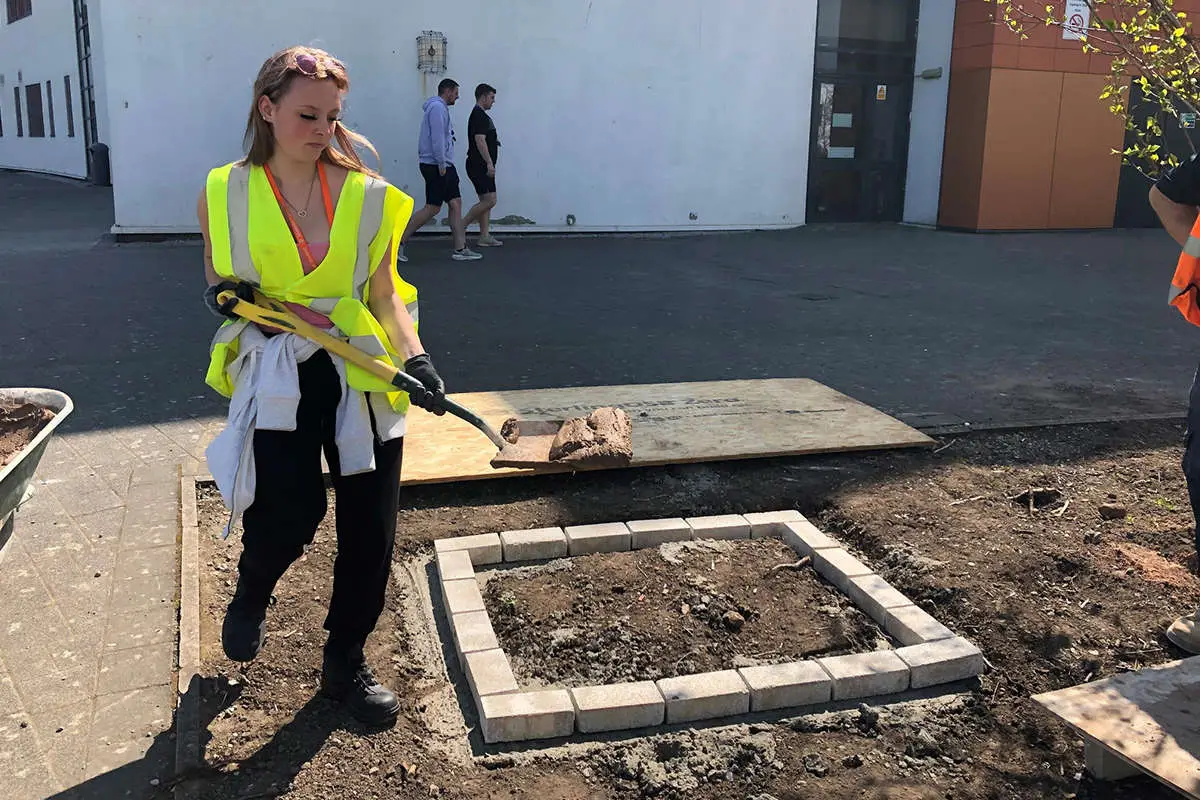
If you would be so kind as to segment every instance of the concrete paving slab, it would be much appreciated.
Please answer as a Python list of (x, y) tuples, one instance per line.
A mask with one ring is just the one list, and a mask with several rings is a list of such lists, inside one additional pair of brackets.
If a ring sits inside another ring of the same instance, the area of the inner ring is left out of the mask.
[(524, 692), (483, 697), (480, 702), (481, 727), (484, 741), (490, 743), (534, 740), (569, 736), (574, 731), (575, 713), (571, 698), (566, 690), (555, 690)]
[(466, 653), (489, 650), (498, 650), (500, 646), (489, 617), (486, 611), (477, 611), (452, 615), (450, 620), (457, 653), (460, 657)]
[(832, 699), (833, 680), (816, 661), (802, 661), (737, 669), (750, 691), (751, 711), (755, 712), (825, 703)]
[(883, 626), (887, 632), (903, 645), (908, 646), (941, 639), (952, 638), (955, 634), (948, 628), (918, 606), (910, 605), (897, 608), (891, 608), (886, 610)]
[(751, 535), (751, 526), (742, 515), (736, 514), (721, 515), (685, 518), (689, 525), (693, 530), (693, 538), (698, 539), (713, 539), (717, 540), (748, 539)]
[(801, 521), (803, 517), (799, 512), (793, 509), (768, 512), (753, 512), (742, 515), (751, 526), (751, 538), (781, 538), (786, 523)]
[(97, 673), (94, 665), (78, 664), (64, 668), (57, 665), (54, 658), (46, 655), (39, 649), (22, 661), (6, 656), (11, 678), (22, 700), (17, 710), (34, 711), (48, 711), (87, 702), (94, 696)]
[(95, 700), (94, 717), (91, 724), (91, 736), (102, 744), (118, 744), (155, 734), (170, 727), (174, 710), (174, 697), (173, 686), (163, 684), (98, 696)]
[(142, 610), (112, 614), (108, 618), (102, 646), (106, 651), (128, 649), (141, 646), (169, 643), (174, 641), (176, 620), (174, 607), (167, 604), (160, 604)]
[(843, 700), (886, 695), (908, 690), (910, 683), (910, 673), (908, 665), (893, 650), (880, 651), (816, 659), (818, 663), (833, 678), (833, 700)]
[(164, 783), (169, 777), (169, 765), (149, 760), (145, 758), (155, 743), (153, 738), (142, 737), (120, 742), (107, 743), (95, 740), (89, 743), (87, 770), (87, 777), (100, 776), (118, 769), (122, 770), (121, 783), (135, 790), (145, 792), (150, 785), (150, 780), (157, 779)]
[(593, 733), (606, 731), (627, 730), (660, 725), (664, 722), (666, 703), (657, 685), (652, 681), (637, 682), (572, 688), (570, 692), (576, 712), (576, 725), (580, 733)]
[(175, 578), (174, 574), (148, 574), (114, 581), (111, 599), (112, 606), (128, 611), (136, 611), (163, 605), (168, 605), (173, 607), (176, 593)]
[(114, 576), (118, 581), (149, 576), (174, 575), (177, 556), (175, 544), (162, 546), (119, 551)]
[(440, 578), (444, 582), (456, 580), (475, 580), (475, 571), (468, 550), (444, 550), (436, 552), (436, 561)]
[(813, 551), (811, 556), (814, 569), (824, 578), (849, 597), (851, 590), (851, 578), (873, 575), (872, 570), (845, 550), (832, 548)]
[(107, 652), (102, 656), (96, 689), (98, 695), (125, 692), (144, 687), (165, 685), (169, 683), (174, 663), (174, 644), (166, 643)]
[(464, 653), (462, 660), (463, 667), (470, 687), (477, 702), (487, 695), (514, 693), (519, 690), (507, 657), (500, 649)]
[(33, 731), (44, 748), (44, 754), (52, 773), (60, 786), (69, 787), (85, 780), (88, 745), (92, 727), (93, 701), (89, 700), (31, 714)]
[(666, 702), (666, 719), (669, 724), (710, 719), (747, 713), (750, 709), (750, 691), (736, 670), (726, 670), (664, 679), (660, 679), (656, 683)]
[(121, 529), (124, 520), (125, 508), (121, 507), (72, 517), (87, 540), (92, 543), (98, 543), (102, 541), (115, 542), (119, 540)]
[(954, 681), (962, 680), (982, 674), (986, 669), (986, 663), (980, 650), (972, 643), (960, 636), (897, 649), (896, 653), (911, 670), (911, 684), (913, 689), (918, 689)]
[(689, 540), (693, 538), (693, 533), (691, 528), (683, 518), (665, 518), (667, 519), (644, 520), (631, 521), (626, 523), (631, 533), (631, 549), (639, 549), (654, 547), (669, 542)]
[(460, 550), (464, 550), (469, 553), (473, 565), (477, 566), (481, 565), (501, 563), (503, 559), (502, 546), (499, 537), (496, 533), (489, 533), (435, 540), (435, 552), (442, 552)]
[(625, 523), (602, 523), (600, 524), (566, 527), (564, 531), (568, 544), (569, 556), (575, 556), (607, 552), (619, 552), (631, 550), (631, 534)]
[(784, 523), (781, 532), (782, 539), (794, 550), (802, 556), (812, 556), (814, 551), (826, 549), (842, 549), (841, 544), (820, 530), (805, 518), (798, 521)]
[(2, 664), (0, 664), (0, 709), (3, 709), (12, 714), (15, 709), (19, 708), (20, 699), (16, 692), (12, 680), (4, 669)]
[(453, 615), (471, 612), (486, 611), (484, 601), (477, 580), (473, 577), (469, 579), (446, 581), (441, 584), (447, 613)]
[(52, 762), (49, 756), (50, 742), (43, 739), (29, 714), (21, 713), (0, 714), (0, 742), (5, 743), (0, 749), (0, 789), (4, 790), (6, 798), (25, 800), (40, 800), (51, 796), (64, 787), (54, 774)]
[(500, 532), (499, 536), (502, 544), (504, 561), (511, 562), (560, 558), (568, 555), (568, 542), (561, 527), (546, 527), (536, 529)]
[(849, 578), (845, 593), (856, 605), (877, 623), (886, 627), (887, 619), (887, 610), (911, 605), (911, 600), (878, 575), (871, 574)]

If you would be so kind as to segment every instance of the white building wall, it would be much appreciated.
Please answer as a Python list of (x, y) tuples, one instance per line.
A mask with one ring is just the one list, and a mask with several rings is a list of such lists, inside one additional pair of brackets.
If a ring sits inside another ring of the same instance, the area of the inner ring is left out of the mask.
[[(40, 171), (81, 178), (88, 174), (79, 93), (78, 56), (76, 44), (73, 3), (66, 0), (34, 0), (31, 15), (9, 24), (4, 9), (0, 7), (0, 122), (3, 126), (3, 134), (0, 138), (0, 168)], [(29, 119), (24, 87), (35, 82), (42, 85), (45, 138), (30, 137)], [(71, 98), (75, 137), (68, 136), (67, 101), (64, 78), (71, 75)], [(16, 107), (13, 94), (14, 87), (20, 88), (23, 137), (17, 137)], [(54, 117), (54, 134), (52, 138), (49, 119), (52, 100)], [(51, 81), (52, 98), (47, 98), (45, 82)]]
[(920, 0), (919, 21), (915, 68), (916, 74), (940, 68), (943, 72), (939, 78), (914, 78), (913, 104), (910, 119), (910, 132), (904, 213), (903, 220), (908, 223), (933, 226), (937, 224), (940, 192), (943, 150), (945, 134), (955, 9), (956, 0)]
[[(340, 4), (334, 14), (319, 0), (212, 1), (162, 4), (161, 0), (105, 0), (101, 9), (117, 232), (195, 231), (195, 201), (209, 168), (241, 157), (241, 138), (256, 70), (272, 51), (297, 42), (325, 47), (348, 63), (353, 84), (345, 115), (348, 124), (374, 141), (387, 179), (424, 202), (415, 153), (423, 96), (414, 38), (424, 29), (440, 30), (448, 37), (448, 76), (460, 81), (463, 96), (452, 112), (458, 140), (456, 160), (462, 170), (473, 85), (486, 81), (500, 90), (493, 114), (502, 144), (499, 162), (499, 204), (492, 219), (511, 215), (532, 220), (538, 230), (569, 230), (588, 231), (791, 227), (804, 221), (817, 0), (765, 0), (743, 5), (714, 0), (522, 0), (517, 4), (470, 0), (443, 5), (368, 1)], [(463, 175), (463, 190), (469, 205), (474, 193)], [(439, 76), (430, 76), (426, 92), (432, 94)]]

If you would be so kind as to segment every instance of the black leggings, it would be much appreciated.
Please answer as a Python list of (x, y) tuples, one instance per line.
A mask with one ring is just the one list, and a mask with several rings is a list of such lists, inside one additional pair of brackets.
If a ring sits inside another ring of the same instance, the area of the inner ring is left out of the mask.
[(337, 407), (341, 396), (337, 372), (328, 354), (323, 349), (299, 365), (299, 400), (296, 431), (255, 431), (253, 443), (257, 477), (255, 501), (243, 514), (243, 551), (239, 563), (240, 577), (255, 590), (269, 594), (288, 567), (302, 555), (304, 546), (311, 543), (328, 507), (320, 459), (322, 448), (330, 467), (336, 505), (337, 555), (334, 568), (333, 594), (324, 626), (332, 640), (359, 648), (374, 628), (383, 608), (395, 538), (403, 444), (402, 437), (382, 444), (376, 439), (374, 471), (342, 477), (334, 438)]

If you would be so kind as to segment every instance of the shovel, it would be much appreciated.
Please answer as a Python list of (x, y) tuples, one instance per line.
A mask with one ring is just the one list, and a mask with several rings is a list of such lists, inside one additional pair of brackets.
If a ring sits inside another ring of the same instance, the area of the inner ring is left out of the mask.
[[(221, 292), (217, 298), (223, 306), (228, 303), (235, 314), (250, 321), (295, 333), (403, 391), (418, 395), (428, 392), (417, 379), (299, 318), (282, 303), (254, 289), (255, 303), (238, 298), (232, 289)], [(564, 421), (510, 420), (504, 427), (507, 439), (477, 414), (444, 396), (436, 400), (439, 407), (479, 429), (499, 450), (489, 463), (494, 468), (538, 469), (558, 464), (549, 456), (555, 439)], [(572, 467), (586, 464), (572, 463)]]

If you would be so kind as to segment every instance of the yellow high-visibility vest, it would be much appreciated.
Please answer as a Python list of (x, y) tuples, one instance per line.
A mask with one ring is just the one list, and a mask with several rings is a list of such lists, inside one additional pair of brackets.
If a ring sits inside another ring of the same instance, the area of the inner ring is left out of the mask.
[[(390, 270), (396, 289), (416, 324), (419, 315), (416, 288), (402, 279), (394, 269), (399, 241), (413, 210), (413, 199), (382, 179), (350, 171), (336, 205), (327, 256), (315, 270), (305, 275), (295, 240), (263, 170), (260, 166), (229, 164), (209, 171), (206, 196), (214, 269), (221, 277), (253, 283), (265, 294), (280, 301), (302, 304), (328, 317), (345, 338), (356, 347), (391, 364), (402, 363), (382, 327), (367, 307), (370, 279), (381, 263)], [(234, 387), (228, 368), (238, 355), (240, 334), (250, 322), (241, 319), (224, 322), (212, 341), (206, 383), (225, 397), (232, 397)], [(348, 386), (363, 392), (387, 393), (390, 406), (400, 414), (408, 409), (408, 395), (351, 363), (345, 363)]]

